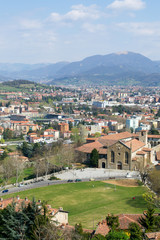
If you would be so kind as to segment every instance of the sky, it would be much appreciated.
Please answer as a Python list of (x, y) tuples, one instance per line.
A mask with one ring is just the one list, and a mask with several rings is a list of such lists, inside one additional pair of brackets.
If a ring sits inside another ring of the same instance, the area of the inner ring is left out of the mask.
[(54, 63), (62, 61), (69, 61), (69, 62), (82, 60), (86, 57), (94, 55), (103, 55), (115, 52), (120, 52), (129, 51), (143, 54), (153, 60), (160, 60), (160, 16), (159, 12), (160, 6), (160, 0), (0, 0), (0, 63)]

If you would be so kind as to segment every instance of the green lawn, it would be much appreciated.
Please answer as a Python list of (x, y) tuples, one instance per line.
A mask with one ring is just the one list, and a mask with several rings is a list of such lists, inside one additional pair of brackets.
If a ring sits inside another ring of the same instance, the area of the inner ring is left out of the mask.
[[(143, 187), (126, 187), (116, 186), (116, 191), (114, 185), (102, 182), (96, 181), (98, 182), (89, 182), (71, 183), (59, 185), (53, 185), (41, 188), (39, 188), (18, 193), (22, 199), (27, 196), (30, 200), (34, 197), (38, 200), (39, 199), (48, 201), (46, 202), (56, 208), (63, 207), (63, 209), (69, 211), (69, 222), (72, 226), (73, 224), (81, 222), (84, 228), (92, 228), (94, 220), (95, 225), (100, 221), (105, 218), (108, 213), (118, 214), (123, 213), (142, 213), (146, 208), (146, 204), (143, 199), (142, 194), (147, 190)], [(13, 193), (12, 195), (4, 196), (6, 198), (18, 195)], [(132, 198), (135, 197), (135, 199)]]
[[(34, 174), (34, 168), (32, 167), (28, 167), (30, 168), (25, 168), (22, 173), (19, 177), (18, 182), (22, 182), (24, 180), (30, 179), (35, 177)], [(12, 184), (16, 183), (16, 177), (12, 177), (8, 180), (8, 184)]]

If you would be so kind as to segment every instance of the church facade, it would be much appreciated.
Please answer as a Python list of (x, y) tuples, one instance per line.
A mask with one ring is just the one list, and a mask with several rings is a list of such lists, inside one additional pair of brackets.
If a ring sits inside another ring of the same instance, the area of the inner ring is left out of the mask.
[(85, 144), (76, 150), (81, 152), (86, 153), (86, 158), (89, 162), (90, 158), (90, 154), (95, 147), (99, 153), (98, 167), (101, 168), (109, 169), (130, 170), (139, 170), (150, 164), (152, 161), (152, 150), (150, 147), (150, 145), (147, 140), (147, 132), (145, 131), (140, 131), (139, 136), (135, 136), (129, 132), (125, 132), (116, 134), (109, 135), (102, 137), (98, 138), (98, 139), (91, 143)]

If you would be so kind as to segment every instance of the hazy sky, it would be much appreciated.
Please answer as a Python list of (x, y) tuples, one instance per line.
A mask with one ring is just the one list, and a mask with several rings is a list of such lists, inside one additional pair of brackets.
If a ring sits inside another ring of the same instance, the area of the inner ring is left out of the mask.
[(103, 55), (114, 52), (127, 51), (138, 52), (154, 60), (160, 60), (160, 0), (70, 0), (0, 0), (0, 62), (39, 63), (45, 62), (72, 61), (80, 60), (88, 56), (99, 54)]

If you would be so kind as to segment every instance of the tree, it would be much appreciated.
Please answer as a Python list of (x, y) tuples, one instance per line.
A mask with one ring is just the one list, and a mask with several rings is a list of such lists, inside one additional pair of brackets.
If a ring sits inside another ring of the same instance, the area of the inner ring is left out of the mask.
[(160, 231), (160, 216), (158, 215), (159, 216), (155, 216), (155, 231)]
[(90, 163), (91, 167), (98, 167), (98, 164), (99, 154), (96, 148), (94, 148), (91, 153), (90, 159)]
[(121, 231), (122, 232), (112, 231), (110, 232), (106, 235), (106, 240), (129, 240), (129, 236), (127, 236), (127, 234)]
[(73, 126), (72, 122), (69, 122), (69, 128), (70, 132), (71, 130), (73, 127)]
[(5, 143), (5, 140), (2, 138), (1, 137), (0, 143), (3, 144)]
[(6, 150), (4, 150), (4, 151), (0, 157), (0, 160), (4, 160), (8, 155)]
[(20, 239), (22, 240), (31, 239), (33, 229), (36, 229), (36, 219), (39, 219), (42, 228), (49, 220), (48, 221), (48, 217), (46, 214), (46, 205), (42, 203), (40, 209), (39, 206), (35, 201), (34, 199), (32, 202), (31, 202), (27, 205), (22, 202), (21, 206), (19, 206), (17, 210), (16, 205), (15, 201), (10, 205), (8, 205), (5, 209), (1, 210), (0, 211), (0, 238), (3, 239), (11, 239), (16, 240)]
[(97, 132), (95, 134), (95, 138), (99, 138), (101, 135), (101, 133)]
[(18, 183), (19, 182), (19, 178), (21, 175), (23, 171), (24, 167), (24, 162), (20, 159), (18, 155), (16, 153), (16, 155), (11, 158), (11, 159), (13, 162), (15, 168), (16, 182), (16, 187)]
[(160, 197), (159, 197), (154, 193), (150, 191), (150, 192), (145, 193), (143, 196), (146, 201), (148, 204), (160, 209)]
[(136, 223), (133, 222), (129, 224), (129, 228), (128, 228), (130, 235), (130, 240), (136, 240), (134, 239), (138, 240), (142, 240), (143, 238), (142, 239), (142, 234), (140, 226)]
[(154, 213), (155, 211), (153, 207), (152, 206), (148, 206), (147, 212), (143, 214), (145, 215), (143, 216), (145, 217), (141, 216), (138, 221), (145, 230), (147, 232), (152, 232), (154, 228), (155, 222)]
[(4, 129), (3, 136), (4, 139), (6, 140), (13, 139), (14, 135), (13, 131), (8, 128), (6, 129)]
[(150, 186), (151, 189), (155, 192), (156, 192), (156, 193), (160, 198), (160, 175), (158, 170), (154, 169), (155, 170), (151, 170), (148, 175), (148, 179)]
[(152, 127), (150, 131), (147, 133), (154, 135), (159, 135), (159, 131), (153, 127)]
[(113, 214), (111, 215), (108, 214), (107, 218), (106, 216), (107, 223), (108, 227), (109, 225), (110, 231), (116, 231), (114, 230), (118, 229), (119, 225), (119, 221), (118, 216), (114, 216)]
[(27, 228), (26, 223), (28, 219), (28, 217), (21, 211), (16, 211), (15, 207), (15, 203), (11, 204), (13, 205), (9, 205), (5, 208), (7, 209), (2, 210), (0, 215), (1, 221), (1, 226), (3, 226), (3, 230), (0, 233), (0, 237), (3, 239), (11, 239), (15, 240), (22, 239), (26, 239), (25, 234)]
[(88, 135), (88, 131), (87, 131), (85, 126), (81, 124), (79, 126), (79, 143), (81, 144), (86, 142), (86, 138)]
[(97, 234), (91, 238), (93, 239), (91, 240), (106, 240), (106, 239), (103, 235), (99, 234)]
[(32, 145), (27, 143), (28, 142), (23, 142), (21, 149), (22, 152), (24, 156), (28, 157), (29, 158), (33, 157), (32, 156), (33, 146)]
[(82, 224), (80, 222), (79, 224), (75, 224), (75, 232), (81, 235), (83, 234)]
[(79, 140), (79, 129), (77, 127), (73, 127), (72, 130), (72, 139), (76, 144)]
[(6, 182), (8, 181), (10, 177), (14, 176), (15, 171), (15, 167), (12, 159), (5, 158), (2, 162), (2, 172), (3, 178)]

